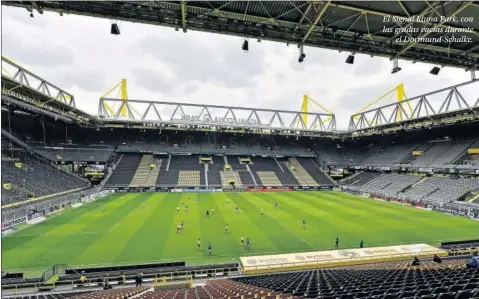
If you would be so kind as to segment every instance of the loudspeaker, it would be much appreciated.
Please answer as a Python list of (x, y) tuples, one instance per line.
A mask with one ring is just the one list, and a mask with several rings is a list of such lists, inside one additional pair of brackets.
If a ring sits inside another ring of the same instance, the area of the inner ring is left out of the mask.
[(117, 24), (116, 23), (112, 23), (114, 24), (111, 24), (111, 34), (115, 35), (119, 35), (120, 34), (120, 30)]

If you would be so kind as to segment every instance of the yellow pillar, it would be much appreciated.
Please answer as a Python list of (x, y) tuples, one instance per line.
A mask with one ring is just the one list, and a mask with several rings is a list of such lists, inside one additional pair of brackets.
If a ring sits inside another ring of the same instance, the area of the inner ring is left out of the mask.
[(122, 105), (121, 112), (121, 116), (125, 117), (128, 116), (127, 101), (128, 97), (127, 92), (127, 79), (123, 79), (122, 78), (120, 87), (121, 91), (121, 95)]

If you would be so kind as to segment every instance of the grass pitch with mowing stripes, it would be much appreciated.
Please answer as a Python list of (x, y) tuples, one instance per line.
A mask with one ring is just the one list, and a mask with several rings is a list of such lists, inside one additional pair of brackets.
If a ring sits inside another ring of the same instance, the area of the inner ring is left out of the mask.
[[(96, 266), (185, 260), (189, 264), (229, 262), (245, 254), (253, 255), (333, 249), (336, 236), (340, 237), (340, 248), (358, 247), (362, 238), (366, 247), (398, 244), (425, 243), (436, 245), (445, 240), (459, 240), (479, 237), (479, 222), (464, 218), (451, 216), (392, 203), (377, 201), (338, 192), (309, 192), (245, 193), (217, 193), (139, 193), (115, 194), (76, 209), (71, 209), (38, 224), (2, 238), (2, 269), (9, 271), (24, 271), (37, 274), (55, 264), (67, 264), (71, 266)], [(239, 243), (242, 234), (251, 239), (251, 250), (247, 251)], [(184, 220), (184, 232), (177, 233), (175, 227)], [(212, 242), (213, 254), (208, 257), (207, 242)], [(216, 211), (209, 218), (205, 218), (206, 209)], [(197, 250), (196, 241), (201, 237), (201, 250)], [(302, 229), (301, 223), (303, 219), (307, 221), (307, 229)], [(225, 223), (230, 227), (228, 233), (224, 233)], [(199, 201), (197, 205), (194, 200), (197, 195)], [(279, 208), (275, 209), (275, 202), (279, 203)], [(234, 212), (237, 205), (240, 212)], [(105, 212), (100, 209), (103, 204)], [(189, 211), (185, 211), (186, 204)]]

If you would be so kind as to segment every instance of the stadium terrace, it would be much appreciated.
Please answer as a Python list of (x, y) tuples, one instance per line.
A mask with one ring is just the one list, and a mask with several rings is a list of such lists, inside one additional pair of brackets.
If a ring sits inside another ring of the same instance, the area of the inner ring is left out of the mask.
[[(347, 130), (337, 130), (335, 114), (329, 111), (311, 112), (307, 106), (316, 102), (304, 94), (301, 111), (127, 99), (125, 78), (118, 85), (120, 98), (100, 97), (95, 116), (77, 108), (74, 94), (2, 56), (1, 136), (2, 298), (13, 299), (283, 299), (315, 298), (325, 299), (479, 299), (479, 81), (473, 76), (470, 81), (436, 90), (423, 90), (423, 94), (407, 99), (402, 83), (381, 97), (397, 95), (395, 103), (375, 107), (368, 106), (350, 116)], [(311, 2), (239, 1), (99, 2), (5, 1), (5, 5), (26, 8), (29, 13), (49, 11), (130, 21), (225, 34), (237, 35), (298, 44), (291, 36), (300, 37), (306, 45), (342, 49), (380, 55), (447, 65), (473, 71), (477, 67), (478, 47), (434, 45), (431, 39), (399, 46), (394, 35), (364, 38), (353, 25), (362, 17), (381, 29), (384, 15), (396, 15), (402, 21), (423, 27), (459, 28), (465, 24), (453, 16), (477, 11), (477, 3), (456, 1), (442, 3), (401, 1), (397, 3), (317, 1)], [(426, 17), (441, 7), (448, 20)], [(111, 34), (120, 35), (116, 21), (111, 21)], [(323, 29), (315, 29), (321, 18)], [(434, 33), (431, 38), (447, 39)]]

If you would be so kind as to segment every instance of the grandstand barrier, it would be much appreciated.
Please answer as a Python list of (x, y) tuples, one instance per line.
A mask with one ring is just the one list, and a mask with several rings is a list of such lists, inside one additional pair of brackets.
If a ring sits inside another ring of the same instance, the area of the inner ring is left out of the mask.
[(104, 197), (111, 193), (115, 193), (114, 192), (113, 190), (103, 190), (103, 191), (86, 196), (80, 198), (80, 201), (85, 202), (90, 202), (96, 200), (96, 199)]
[(332, 191), (334, 186), (321, 186), (309, 187), (305, 186), (291, 187), (266, 187), (244, 188), (224, 189), (220, 188), (198, 187), (190, 188), (168, 187), (107, 187), (106, 189), (112, 192), (122, 193), (133, 192), (172, 192), (176, 193), (181, 192), (197, 192), (195, 193), (204, 192), (228, 192), (226, 191), (239, 192), (243, 191), (252, 192), (271, 192), (294, 191)]
[(58, 212), (68, 207), (68, 203), (64, 202), (50, 207), (46, 209), (36, 210), (32, 210), (25, 216), (20, 217), (6, 222), (2, 222), (2, 235), (5, 235), (13, 231), (14, 227), (18, 225), (23, 223), (30, 222), (35, 223), (38, 218), (46, 216), (53, 213)]
[(286, 271), (290, 271), (347, 266), (376, 263), (396, 261), (409, 260), (414, 257), (423, 258), (430, 258), (436, 255), (444, 257), (449, 255), (447, 251), (425, 244), (414, 244), (410, 245), (403, 245), (379, 247), (350, 249), (344, 249), (324, 251), (258, 256), (248, 256), (240, 257), (240, 261), (245, 274), (259, 274)]
[(60, 205), (53, 206), (48, 209), (38, 210), (36, 210), (30, 213), (26, 216), (6, 222), (4, 222), (3, 221), (1, 231), (2, 229), (2, 236), (6, 235), (14, 231), (15, 226), (25, 223), (33, 223), (31, 224), (37, 223), (37, 219), (41, 217), (44, 217), (48, 215), (61, 210), (65, 208), (65, 204), (62, 204)]
[(284, 192), (293, 191), (293, 189), (292, 188), (284, 187), (263, 187), (261, 188), (247, 188), (246, 191), (249, 192)]
[(46, 199), (68, 194), (73, 193), (86, 189), (87, 188), (78, 188), (76, 189), (68, 190), (66, 191), (48, 195), (40, 197), (34, 198), (30, 198), (30, 199), (26, 201), (18, 202), (2, 206), (1, 207), (2, 209), (9, 208), (21, 205), (25, 205), (24, 204), (33, 202)]
[[(134, 285), (136, 276), (138, 272), (143, 273), (143, 283), (165, 285), (181, 282), (191, 283), (192, 280), (199, 279), (203, 280), (214, 278), (231, 276), (231, 273), (238, 273), (239, 269), (239, 263), (231, 263), (207, 265), (188, 266), (183, 262), (169, 262), (171, 263), (149, 264), (145, 264), (90, 268), (72, 268), (67, 265), (63, 265), (64, 272), (53, 285), (44, 283), (44, 278), (53, 276), (58, 268), (52, 267), (42, 273), (42, 277), (36, 278), (31, 278), (22, 282), (14, 281), (16, 282), (2, 281), (1, 291), (8, 290), (15, 290), (45, 286), (51, 288), (61, 287), (62, 291), (78, 289), (79, 284), (83, 288), (100, 287), (106, 277), (111, 285), (117, 285), (121, 286)], [(12, 278), (16, 277), (22, 278), (24, 273), (7, 273)], [(83, 285), (80, 280), (81, 275), (85, 275), (87, 279)], [(123, 279), (123, 274), (125, 277), (125, 282)]]
[(16, 226), (16, 225), (24, 223), (27, 221), (27, 217), (25, 216), (26, 217), (21, 217), (16, 219), (10, 220), (12, 221), (2, 222), (1, 226), (2, 234), (3, 236), (5, 231)]

